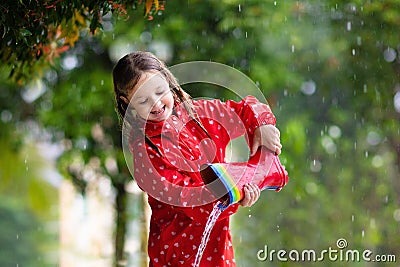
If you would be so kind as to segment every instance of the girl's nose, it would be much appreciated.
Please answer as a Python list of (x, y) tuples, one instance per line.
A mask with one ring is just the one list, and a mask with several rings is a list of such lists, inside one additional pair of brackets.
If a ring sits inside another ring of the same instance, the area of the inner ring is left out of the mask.
[(161, 108), (162, 106), (161, 99), (157, 99), (152, 103), (154, 103), (152, 107), (153, 110), (157, 110)]

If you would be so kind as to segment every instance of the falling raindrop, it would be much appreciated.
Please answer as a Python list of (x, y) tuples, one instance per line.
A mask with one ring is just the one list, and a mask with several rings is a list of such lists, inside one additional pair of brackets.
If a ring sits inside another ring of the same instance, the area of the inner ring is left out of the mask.
[(295, 51), (295, 46), (293, 44), (291, 47), (291, 52), (294, 53)]
[(346, 27), (347, 31), (351, 31), (352, 27), (352, 24), (349, 20), (346, 25)]
[(328, 131), (330, 136), (335, 139), (340, 138), (341, 136), (341, 130), (338, 126), (334, 125), (333, 125), (329, 127), (329, 131)]
[(322, 165), (320, 161), (314, 159), (310, 166), (311, 171), (314, 172), (318, 172), (322, 169)]
[(70, 56), (66, 56), (62, 61), (62, 65), (63, 69), (67, 70), (71, 70), (75, 68), (79, 65), (79, 63), (78, 59), (76, 55), (68, 55)]
[(400, 91), (399, 91), (395, 94), (394, 99), (394, 106), (397, 112), (400, 113)]
[(309, 80), (311, 81), (304, 82), (301, 87), (301, 91), (305, 94), (307, 95), (311, 95), (315, 93), (316, 89), (316, 85), (314, 81), (313, 80)]
[(383, 56), (385, 60), (385, 61), (389, 62), (393, 62), (396, 58), (397, 56), (396, 51), (392, 48), (388, 47), (388, 48), (384, 50), (383, 55)]
[(368, 144), (372, 145), (373, 146), (374, 146), (378, 145), (381, 141), (381, 137), (378, 133), (374, 131), (369, 131), (371, 132), (368, 132), (367, 136), (367, 140)]
[(333, 142), (332, 138), (328, 136), (324, 136), (321, 140), (321, 143), (325, 150), (328, 154), (334, 154), (337, 150), (336, 144)]
[(242, 37), (242, 33), (241, 29), (237, 27), (238, 28), (235, 28), (232, 32), (233, 36), (237, 39), (240, 39)]
[(28, 161), (28, 156), (26, 156), (24, 160), (25, 168), (27, 172), (29, 170)]
[(361, 235), (362, 233), (362, 237), (363, 239), (365, 235), (365, 231), (363, 229), (362, 231)]
[(238, 7), (238, 11), (241, 12), (241, 5), (239, 3)]
[(355, 49), (352, 49), (352, 55), (354, 56), (356, 53)]
[(366, 152), (365, 150), (365, 157), (368, 158), (368, 154), (369, 155), (367, 150)]
[(274, 6), (278, 5), (277, 4), (276, 0), (275, 2), (274, 0)]
[(86, 150), (88, 145), (88, 140), (85, 138), (79, 138), (76, 142), (76, 147), (83, 150)]
[(355, 216), (353, 214), (351, 217), (351, 221), (354, 222)]

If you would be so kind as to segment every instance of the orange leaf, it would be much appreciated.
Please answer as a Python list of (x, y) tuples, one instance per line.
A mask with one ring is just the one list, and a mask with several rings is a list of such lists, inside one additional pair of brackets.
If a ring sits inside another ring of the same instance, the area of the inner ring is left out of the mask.
[(155, 11), (158, 11), (159, 9), (159, 1), (158, 0), (154, 0), (155, 7)]
[(70, 48), (68, 45), (65, 45), (61, 47), (56, 49), (57, 55), (58, 55), (66, 51)]
[(145, 16), (147, 16), (150, 12), (153, 4), (153, 0), (146, 0), (146, 9)]

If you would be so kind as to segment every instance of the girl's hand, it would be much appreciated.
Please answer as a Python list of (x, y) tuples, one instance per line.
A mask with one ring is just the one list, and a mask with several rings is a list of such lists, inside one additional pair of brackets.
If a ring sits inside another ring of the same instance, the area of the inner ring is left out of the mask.
[(268, 124), (270, 125), (263, 125), (255, 129), (253, 140), (253, 146), (252, 144), (250, 156), (253, 156), (256, 152), (259, 146), (264, 146), (271, 151), (278, 155), (282, 152), (281, 151), (282, 146), (280, 142), (280, 131), (273, 125)]
[(242, 200), (239, 203), (241, 206), (248, 207), (252, 206), (259, 198), (261, 193), (261, 191), (258, 187), (258, 186), (252, 183), (248, 183), (250, 184), (245, 184), (243, 188), (244, 190), (244, 196)]

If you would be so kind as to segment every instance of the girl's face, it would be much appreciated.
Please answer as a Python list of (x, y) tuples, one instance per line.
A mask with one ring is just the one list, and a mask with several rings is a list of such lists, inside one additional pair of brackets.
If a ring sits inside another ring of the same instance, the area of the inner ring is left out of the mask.
[(168, 83), (162, 73), (150, 71), (143, 74), (134, 88), (128, 97), (131, 104), (130, 104), (140, 117), (146, 120), (157, 121), (162, 121), (167, 119), (172, 113), (174, 105), (174, 98)]

